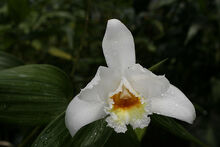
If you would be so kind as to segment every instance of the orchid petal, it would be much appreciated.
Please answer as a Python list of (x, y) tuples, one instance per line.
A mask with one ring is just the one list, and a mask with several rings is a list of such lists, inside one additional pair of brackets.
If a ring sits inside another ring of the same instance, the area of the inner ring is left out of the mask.
[(169, 81), (164, 77), (166, 76), (157, 76), (150, 71), (138, 64), (136, 64), (126, 70), (126, 76), (133, 88), (135, 88), (136, 91), (146, 98), (149, 98), (154, 97), (160, 95), (165, 92), (166, 92), (169, 87)]
[(135, 56), (134, 41), (133, 37), (131, 33), (126, 27), (125, 25), (118, 20), (116, 19), (110, 19), (107, 24), (107, 28), (105, 33), (102, 45), (105, 58), (108, 66), (112, 68), (118, 69), (122, 71), (126, 68), (134, 64), (135, 64)]
[(105, 116), (104, 108), (107, 104), (107, 100), (109, 92), (114, 90), (117, 86), (116, 86), (120, 81), (119, 82), (120, 77), (117, 72), (113, 70), (106, 67), (101, 66), (97, 71), (97, 72), (94, 78), (89, 82), (85, 88), (81, 90), (80, 94), (77, 95), (70, 103), (66, 111), (65, 122), (66, 122), (66, 126), (70, 132), (72, 136), (83, 126), (92, 122)]
[[(126, 132), (126, 125), (131, 124), (135, 128), (142, 128), (147, 126), (150, 121), (149, 115), (153, 113), (161, 114), (167, 116), (173, 117), (177, 119), (192, 123), (196, 116), (194, 106), (182, 92), (177, 88), (169, 83), (165, 76), (157, 76), (147, 69), (138, 64), (135, 64), (135, 57), (134, 40), (132, 34), (126, 27), (126, 26), (116, 19), (110, 19), (108, 22), (102, 45), (105, 58), (109, 68), (100, 66), (95, 76), (92, 80), (70, 103), (66, 111), (65, 121), (66, 125), (72, 136), (82, 127), (94, 121), (109, 115), (106, 119), (108, 126), (114, 128), (116, 132)], [(120, 106), (117, 102), (118, 96), (120, 99)], [(134, 100), (139, 103), (132, 103)], [(123, 104), (127, 104), (127, 106)]]
[(120, 82), (120, 73), (112, 69), (102, 66), (100, 66), (97, 71), (96, 75), (95, 76), (87, 85), (84, 89), (82, 89), (78, 97), (83, 100), (100, 102), (102, 101), (106, 101), (107, 103), (108, 94), (116, 89), (118, 85)]
[(77, 95), (70, 103), (66, 111), (65, 120), (66, 127), (67, 127), (71, 135), (74, 136), (77, 131), (82, 127), (92, 122), (104, 117), (106, 115), (103, 108), (104, 104), (102, 103), (87, 101), (79, 99)]
[(193, 105), (189, 100), (179, 89), (172, 85), (171, 84), (167, 92), (163, 94), (159, 97), (152, 98), (151, 101), (151, 110), (154, 114), (155, 113), (175, 118), (192, 124), (196, 116), (195, 110)]

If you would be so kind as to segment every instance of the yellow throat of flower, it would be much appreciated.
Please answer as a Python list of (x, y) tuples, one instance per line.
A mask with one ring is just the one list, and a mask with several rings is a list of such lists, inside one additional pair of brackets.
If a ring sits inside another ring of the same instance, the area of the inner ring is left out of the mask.
[(117, 109), (122, 109), (126, 110), (131, 109), (135, 107), (139, 107), (141, 106), (141, 102), (139, 97), (137, 97), (133, 94), (123, 85), (122, 87), (122, 91), (120, 91), (120, 92), (116, 94), (111, 97), (112, 98), (114, 103), (113, 106), (113, 111)]
[(115, 92), (111, 93), (108, 100), (109, 106), (105, 107), (105, 112), (110, 115), (106, 118), (108, 125), (108, 126), (112, 127), (117, 132), (125, 132), (127, 129), (126, 125), (130, 124), (134, 129), (137, 128), (143, 128), (147, 126), (150, 121), (150, 119), (148, 116), (149, 112), (150, 114), (149, 107), (149, 102), (143, 97), (136, 92), (132, 87), (128, 81), (124, 78), (119, 85), (118, 89), (115, 90)]

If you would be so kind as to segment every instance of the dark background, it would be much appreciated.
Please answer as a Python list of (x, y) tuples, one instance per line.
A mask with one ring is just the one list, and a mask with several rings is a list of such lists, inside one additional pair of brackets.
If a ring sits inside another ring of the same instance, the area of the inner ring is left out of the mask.
[[(180, 122), (194, 135), (210, 146), (215, 147), (220, 146), (220, 76), (219, 72), (220, 54), (220, 0), (132, 0), (111, 0), (107, 1), (99, 0), (0, 0), (0, 50), (10, 53), (23, 60), (26, 64), (43, 63), (55, 65), (65, 71), (71, 78), (74, 85), (74, 91), (76, 95), (91, 79), (100, 65), (106, 65), (101, 45), (105, 30), (107, 19), (116, 18), (120, 20), (131, 30), (135, 41), (137, 62), (147, 68), (166, 58), (169, 59), (154, 72), (157, 74), (165, 74), (171, 83), (175, 85), (183, 91), (196, 107), (197, 117), (193, 125)], [(151, 123), (142, 142), (142, 146), (162, 146), (195, 147), (196, 145), (175, 136), (162, 129), (155, 124)], [(0, 123), (0, 140), (5, 140), (17, 145), (21, 142), (22, 138), (33, 128), (30, 127), (9, 125)]]

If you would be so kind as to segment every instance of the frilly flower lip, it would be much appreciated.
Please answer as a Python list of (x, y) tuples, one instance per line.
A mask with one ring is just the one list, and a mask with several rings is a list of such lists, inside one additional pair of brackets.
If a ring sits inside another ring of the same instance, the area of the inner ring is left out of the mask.
[(102, 45), (104, 54), (108, 67), (101, 66), (99, 67), (95, 76), (92, 80), (70, 103), (66, 111), (65, 120), (66, 126), (71, 134), (73, 136), (82, 127), (98, 119), (106, 117), (106, 123), (118, 133), (127, 131), (127, 125), (129, 124), (134, 128), (143, 128), (149, 125), (150, 119), (149, 115), (155, 113), (171, 117), (190, 123), (194, 121), (196, 115), (194, 107), (185, 95), (176, 87), (169, 83), (165, 76), (157, 76), (147, 69), (136, 63), (134, 43), (133, 36), (123, 23), (116, 19), (112, 19), (108, 21)]

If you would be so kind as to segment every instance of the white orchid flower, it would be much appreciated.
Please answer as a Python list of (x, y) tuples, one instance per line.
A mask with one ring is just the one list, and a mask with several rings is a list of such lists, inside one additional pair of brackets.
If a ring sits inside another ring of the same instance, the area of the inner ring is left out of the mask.
[(118, 133), (122, 132), (124, 133), (127, 129), (126, 125), (130, 124), (134, 128), (143, 128), (149, 125), (150, 119), (149, 115), (155, 113), (175, 118), (189, 123), (193, 122), (196, 116), (194, 107), (185, 95), (176, 87), (169, 83), (165, 76), (157, 76), (147, 69), (138, 64), (136, 64), (134, 42), (131, 32), (126, 27), (126, 26), (116, 19), (112, 19), (108, 21), (106, 30), (102, 45), (104, 54), (108, 67), (100, 66), (95, 76), (92, 80), (70, 103), (66, 111), (65, 121), (66, 125), (72, 136), (82, 127), (96, 120), (106, 117), (106, 123)]

